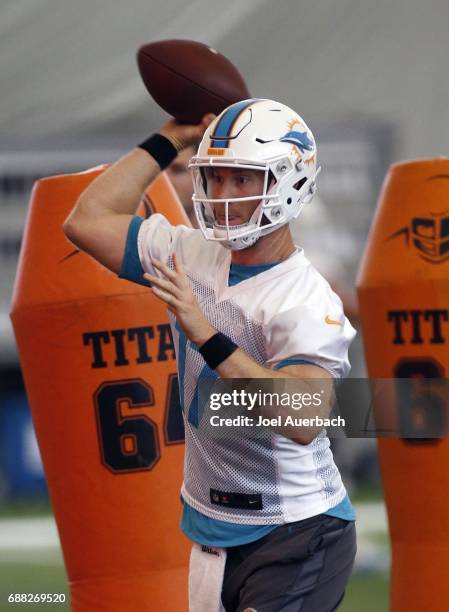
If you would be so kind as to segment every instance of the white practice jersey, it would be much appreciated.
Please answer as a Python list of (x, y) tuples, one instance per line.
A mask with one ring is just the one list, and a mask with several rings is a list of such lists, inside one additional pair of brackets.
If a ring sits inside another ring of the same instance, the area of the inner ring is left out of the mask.
[[(174, 252), (182, 263), (201, 308), (213, 327), (230, 338), (258, 363), (268, 368), (281, 367), (286, 360), (303, 360), (321, 366), (337, 378), (346, 376), (349, 371), (348, 348), (356, 332), (344, 315), (340, 298), (334, 293), (327, 282), (312, 266), (300, 248), (292, 256), (271, 268), (232, 286), (227, 286), (232, 253), (216, 242), (206, 241), (200, 231), (182, 226), (171, 226), (163, 215), (155, 214), (142, 223), (137, 237), (139, 258), (145, 271), (160, 275), (150, 262), (154, 257), (173, 267), (171, 256)], [(324, 429), (309, 445), (301, 445), (273, 432), (265, 438), (226, 437), (222, 439), (201, 435), (201, 415), (198, 405), (198, 382), (205, 378), (217, 378), (216, 373), (209, 368), (195, 345), (190, 342), (179, 328), (175, 317), (169, 313), (177, 358), (180, 393), (184, 419), (186, 448), (182, 496), (191, 507), (212, 518), (242, 524), (277, 524), (300, 520), (327, 511), (345, 498), (346, 491), (332, 456), (329, 440)], [(240, 495), (247, 499), (259, 499), (258, 509), (226, 506), (215, 501)], [(338, 320), (342, 325), (325, 322)]]

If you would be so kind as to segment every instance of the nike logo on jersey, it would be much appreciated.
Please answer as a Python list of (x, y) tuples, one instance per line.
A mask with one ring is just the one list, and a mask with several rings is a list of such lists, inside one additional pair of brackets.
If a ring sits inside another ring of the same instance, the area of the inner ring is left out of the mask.
[(338, 325), (342, 326), (343, 324), (343, 323), (337, 320), (334, 320), (329, 317), (329, 315), (326, 315), (325, 320), (325, 321), (327, 324)]

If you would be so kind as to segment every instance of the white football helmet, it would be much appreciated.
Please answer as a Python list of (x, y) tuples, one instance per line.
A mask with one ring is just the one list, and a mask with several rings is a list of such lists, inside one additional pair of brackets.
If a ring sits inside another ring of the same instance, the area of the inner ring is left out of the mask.
[[(192, 175), (194, 192), (192, 198), (198, 223), (206, 239), (220, 242), (229, 249), (238, 250), (251, 246), (262, 236), (269, 234), (299, 215), (303, 205), (311, 200), (316, 190), (316, 180), (321, 168), (317, 169), (316, 146), (313, 134), (299, 115), (287, 106), (271, 100), (261, 99), (248, 99), (229, 106), (209, 125), (200, 144), (197, 155), (191, 159), (189, 165)], [(210, 199), (207, 195), (206, 169), (215, 166), (265, 171), (263, 193), (250, 197)], [(229, 224), (228, 212), (233, 203), (260, 200), (260, 204), (256, 209), (247, 223), (236, 225)], [(215, 203), (225, 204), (224, 224), (218, 224), (215, 219), (214, 208)]]

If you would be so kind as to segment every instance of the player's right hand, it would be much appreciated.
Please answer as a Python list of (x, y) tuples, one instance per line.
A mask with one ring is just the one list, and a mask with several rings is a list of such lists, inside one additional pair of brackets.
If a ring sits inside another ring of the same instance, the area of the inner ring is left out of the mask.
[(203, 136), (206, 129), (215, 118), (214, 114), (210, 113), (203, 116), (201, 123), (195, 125), (191, 125), (179, 123), (174, 119), (171, 119), (163, 125), (159, 132), (162, 135), (172, 140), (179, 151), (199, 143)]

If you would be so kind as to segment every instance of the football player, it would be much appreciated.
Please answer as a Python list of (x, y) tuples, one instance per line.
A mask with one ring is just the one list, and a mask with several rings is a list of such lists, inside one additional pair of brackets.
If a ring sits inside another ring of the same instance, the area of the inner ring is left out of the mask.
[[(341, 300), (308, 261), (302, 249), (293, 243), (288, 224), (314, 196), (318, 171), (315, 138), (303, 119), (289, 107), (272, 100), (250, 99), (233, 104), (215, 118), (207, 115), (199, 126), (178, 125), (173, 119), (97, 178), (82, 195), (63, 227), (68, 238), (121, 277), (151, 286), (153, 293), (167, 304), (176, 351), (181, 401), (185, 426), (185, 458), (182, 530), (192, 540), (190, 610), (263, 611), (327, 612), (336, 609), (343, 597), (356, 552), (354, 511), (329, 448), (329, 441), (324, 428), (300, 428), (292, 438), (270, 430), (267, 437), (222, 437), (202, 435), (201, 424), (203, 414), (198, 391), (201, 380), (218, 378), (328, 380), (346, 376), (349, 371), (348, 348), (355, 333), (343, 311)], [(190, 162), (193, 181), (193, 202), (199, 229), (171, 225), (158, 213), (145, 220), (134, 215), (144, 191), (159, 172), (171, 163), (178, 153), (202, 138), (197, 154)]]

